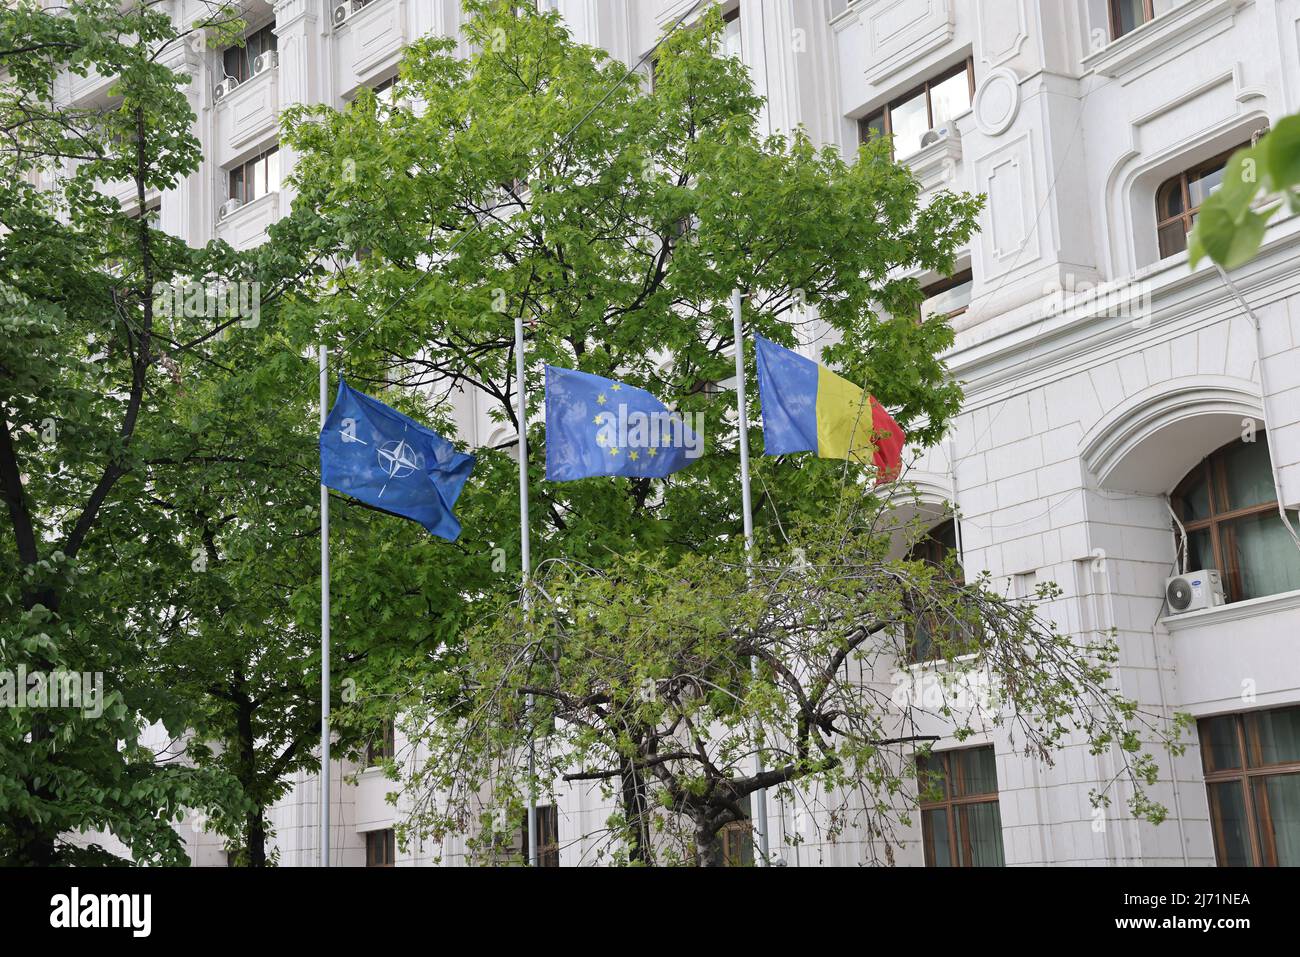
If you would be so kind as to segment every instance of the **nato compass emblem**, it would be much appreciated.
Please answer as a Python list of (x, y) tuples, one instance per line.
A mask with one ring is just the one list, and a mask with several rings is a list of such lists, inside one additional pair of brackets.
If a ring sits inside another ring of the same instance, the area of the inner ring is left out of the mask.
[[(405, 478), (425, 468), (425, 456), (403, 440), (393, 440), (384, 443), (377, 448), (377, 459), (379, 467), (385, 474), (388, 481)], [(379, 493), (381, 498), (387, 483), (384, 484)]]

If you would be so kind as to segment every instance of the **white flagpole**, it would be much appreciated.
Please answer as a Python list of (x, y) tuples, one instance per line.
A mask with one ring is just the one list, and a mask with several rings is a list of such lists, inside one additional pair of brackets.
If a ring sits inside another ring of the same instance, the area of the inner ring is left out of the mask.
[[(321, 759), (320, 786), (320, 848), (319, 867), (329, 867), (330, 789), (330, 595), (329, 536), (329, 510), (328, 487), (322, 483), (320, 487), (321, 517)], [(323, 343), (318, 348), (320, 424), (324, 429), (328, 412), (327, 365), (327, 347)]]
[[(738, 414), (743, 513), (747, 574), (752, 580), (753, 530), (749, 463), (748, 424), (745, 385), (742, 310), (742, 293), (740, 289), (734, 289), (731, 298), (735, 352), (736, 384)], [(753, 794), (752, 819), (760, 866), (767, 866), (769, 859), (768, 827), (765, 789), (758, 789)], [(754, 769), (756, 775), (764, 771), (761, 753), (755, 748)], [(751, 674), (758, 675), (758, 662), (756, 657), (751, 657)]]
[[(522, 605), (526, 616), (530, 608), (529, 580), (531, 572), (526, 423), (527, 419), (526, 371), (524, 329), (522, 314), (515, 317), (516, 375), (518, 386), (517, 410), (518, 434), (520, 513), (521, 529)], [(537, 841), (537, 803), (533, 779), (535, 771), (535, 749), (530, 735), (528, 758), (529, 789), (527, 817), (527, 858), (530, 868), (538, 865)], [(534, 697), (530, 692), (526, 698), (526, 709), (530, 715), (534, 705)]]

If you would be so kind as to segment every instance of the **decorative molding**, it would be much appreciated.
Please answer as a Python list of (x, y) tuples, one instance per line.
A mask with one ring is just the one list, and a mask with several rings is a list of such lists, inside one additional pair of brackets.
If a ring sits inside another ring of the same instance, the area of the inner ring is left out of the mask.
[(1129, 454), (1149, 438), (1172, 424), (1197, 416), (1225, 414), (1245, 418), (1262, 419), (1256, 383), (1228, 376), (1199, 374), (1184, 381), (1161, 382), (1134, 395), (1093, 425), (1081, 442), (1083, 463), (1105, 489), (1107, 479)]
[(1013, 69), (1006, 67), (999, 67), (987, 72), (976, 91), (973, 107), (975, 118), (981, 132), (988, 136), (996, 136), (1006, 131), (1014, 121), (1019, 111), (1021, 103), (1020, 81)]
[(1191, 44), (1204, 42), (1208, 30), (1225, 20), (1229, 26), (1236, 12), (1247, 0), (1188, 0), (1162, 14), (1082, 59), (1084, 69), (1108, 77), (1119, 77), (1132, 72), (1139, 66), (1161, 55), (1172, 52), (1184, 42)]
[(1249, 620), (1293, 610), (1300, 609), (1300, 589), (1233, 603), (1178, 615), (1166, 615), (1159, 620), (1170, 633), (1202, 627), (1213, 627), (1232, 622)]
[(1015, 57), (1029, 37), (1025, 17), (1024, 7), (1021, 0), (982, 0), (978, 5), (978, 27), (981, 44), (980, 62), (992, 67), (998, 67)]
[(880, 85), (952, 39), (955, 29), (950, 0), (866, 0), (855, 5), (862, 26), (866, 34), (867, 60), (866, 78), (872, 85)]

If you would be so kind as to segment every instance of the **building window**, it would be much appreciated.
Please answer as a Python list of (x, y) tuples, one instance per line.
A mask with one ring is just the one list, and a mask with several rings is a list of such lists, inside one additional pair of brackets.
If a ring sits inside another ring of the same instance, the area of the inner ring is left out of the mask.
[(366, 832), (366, 867), (394, 867), (395, 855), (395, 833), (393, 829), (385, 829)]
[(1153, 0), (1108, 0), (1111, 32), (1112, 39), (1116, 39), (1130, 32), (1154, 18)]
[(730, 58), (742, 58), (740, 10), (738, 6), (722, 16), (724, 24), (721, 42), (723, 56)]
[(967, 268), (928, 285), (922, 288), (923, 300), (921, 308), (922, 320), (936, 315), (951, 319), (964, 313), (969, 306), (973, 285), (973, 275), (971, 269)]
[[(537, 854), (539, 867), (559, 867), (558, 811), (554, 805), (539, 805), (536, 809), (538, 832)], [(521, 852), (526, 862), (528, 854), (528, 817), (525, 811), (521, 831)]]
[(866, 142), (876, 136), (892, 136), (894, 153), (897, 158), (909, 155), (921, 148), (923, 138), (928, 131), (941, 127), (971, 107), (975, 90), (973, 60), (969, 58), (962, 64), (937, 76), (861, 120), (859, 127), (861, 141)]
[(988, 746), (939, 753), (917, 758), (917, 766), (925, 861), (927, 867), (954, 867), (1005, 866), (1002, 837), (994, 749)]
[[(911, 609), (912, 622), (908, 629), (908, 662), (919, 663), (939, 659), (942, 653), (935, 638), (940, 638), (950, 647), (961, 642), (961, 626), (940, 611), (917, 607)], [(964, 579), (957, 552), (957, 528), (955, 520), (950, 519), (932, 528), (908, 553), (907, 560), (923, 562), (936, 568), (944, 569), (950, 557), (958, 561), (955, 571), (958, 584), (964, 584)]]
[(1161, 184), (1156, 194), (1156, 212), (1159, 253), (1162, 259), (1187, 249), (1187, 234), (1191, 231), (1202, 203), (1222, 182), (1227, 160), (1239, 147), (1234, 148), (1173, 177)]
[(1199, 721), (1199, 735), (1218, 866), (1300, 866), (1300, 708), (1291, 707), (1206, 718)]
[(754, 846), (750, 796), (747, 795), (739, 801), (744, 817), (740, 820), (729, 822), (721, 828), (718, 834), (719, 846), (713, 860), (714, 866), (725, 867), (748, 867), (754, 865)]
[(229, 198), (238, 200), (245, 204), (279, 189), (280, 185), (278, 151), (278, 145), (240, 164), (229, 170)]
[(1228, 603), (1300, 589), (1300, 555), (1279, 516), (1265, 432), (1259, 431), (1252, 442), (1235, 440), (1207, 457), (1188, 474), (1171, 495), (1173, 507), (1185, 532), (1186, 568), (1190, 570), (1217, 569), (1220, 573)]
[(242, 82), (250, 78), (253, 74), (254, 63), (260, 54), (277, 50), (277, 38), (274, 32), (274, 23), (268, 25), (248, 35), (242, 46), (232, 46), (224, 50), (222, 56), (223, 69), (226, 76)]
[(367, 767), (373, 767), (395, 757), (395, 723), (391, 720), (385, 720), (367, 743), (366, 754)]

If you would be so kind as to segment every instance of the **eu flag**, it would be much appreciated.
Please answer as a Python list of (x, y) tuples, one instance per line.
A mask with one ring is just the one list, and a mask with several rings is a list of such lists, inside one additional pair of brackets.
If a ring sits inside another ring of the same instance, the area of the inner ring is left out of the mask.
[(596, 476), (664, 477), (689, 465), (703, 452), (701, 433), (688, 427), (684, 418), (644, 390), (604, 377), (547, 365), (546, 370), (546, 478), (551, 481), (567, 481)]
[(336, 400), (320, 433), (321, 483), (377, 508), (417, 522), (435, 535), (454, 542), (462, 529), (451, 511), (476, 461), (472, 455), (457, 452), (448, 440), (377, 400), (354, 390), (340, 379)]

